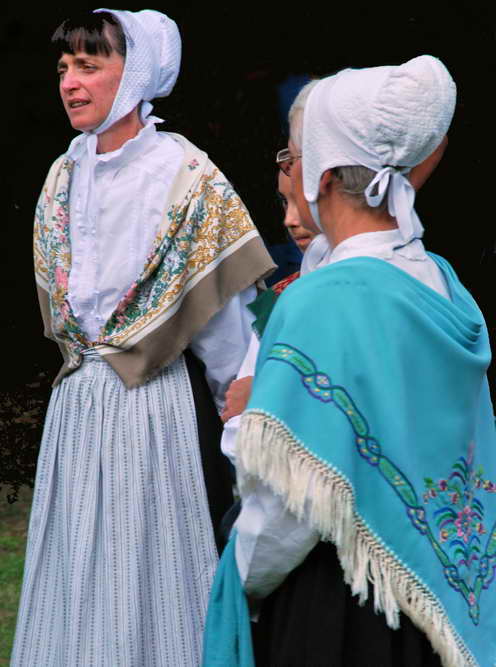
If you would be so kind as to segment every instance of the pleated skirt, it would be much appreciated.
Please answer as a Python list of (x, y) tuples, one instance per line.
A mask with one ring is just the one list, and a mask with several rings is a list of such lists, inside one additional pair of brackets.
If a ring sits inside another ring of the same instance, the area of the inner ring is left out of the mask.
[(203, 476), (194, 401), (185, 361), (183, 356), (154, 379), (141, 387), (128, 390), (107, 362), (93, 352), (85, 356), (82, 366), (55, 387), (50, 401), (40, 453), (29, 530), (24, 579), (11, 667), (195, 667), (200, 664), (203, 626), (211, 583), (218, 559)]

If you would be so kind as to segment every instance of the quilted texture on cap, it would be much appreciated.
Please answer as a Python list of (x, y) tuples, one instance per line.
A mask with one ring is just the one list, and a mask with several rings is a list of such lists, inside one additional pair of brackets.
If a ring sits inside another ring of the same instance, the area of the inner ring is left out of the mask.
[(338, 166), (361, 165), (377, 171), (388, 165), (410, 167), (420, 163), (435, 150), (448, 130), (454, 111), (456, 99), (456, 86), (448, 71), (441, 61), (428, 54), (413, 59), (402, 65), (346, 70), (320, 81), (310, 93), (305, 107), (303, 121), (303, 174), (305, 195), (308, 201), (316, 201), (321, 174), (326, 170)]
[(95, 132), (100, 133), (106, 130), (136, 107), (141, 101), (149, 101), (157, 97), (167, 96), (171, 91), (176, 81), (179, 72), (181, 56), (181, 39), (176, 23), (164, 14), (153, 10), (145, 10), (134, 12), (124, 10), (98, 9), (94, 12), (110, 12), (120, 23), (126, 36), (126, 54), (124, 70), (118, 91), (109, 115), (102, 125)]

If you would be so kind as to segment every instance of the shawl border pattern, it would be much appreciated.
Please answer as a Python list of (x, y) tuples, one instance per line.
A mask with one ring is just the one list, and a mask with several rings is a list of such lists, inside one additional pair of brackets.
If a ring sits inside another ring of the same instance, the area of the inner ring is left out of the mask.
[(72, 310), (68, 295), (71, 258), (69, 215), (69, 195), (73, 161), (65, 156), (58, 158), (51, 167), (36, 209), (34, 236), (35, 271), (46, 334), (60, 344), (65, 362), (55, 384), (67, 373), (80, 367), (82, 350), (91, 346), (105, 356), (129, 388), (144, 383), (180, 355), (191, 339), (233, 295), (269, 275), (275, 267), (243, 203), (229, 182), (205, 154), (183, 137), (173, 134), (184, 149), (183, 163), (170, 189), (162, 222), (142, 271), (120, 300), (94, 342), (88, 340)]
[(441, 603), (420, 578), (412, 572), (374, 532), (357, 512), (354, 493), (350, 481), (337, 469), (311, 453), (280, 419), (262, 410), (249, 409), (243, 415), (239, 432), (237, 458), (241, 490), (251, 476), (263, 479), (285, 502), (287, 508), (301, 519), (308, 510), (307, 520), (320, 534), (323, 541), (331, 541), (336, 545), (345, 580), (362, 604), (368, 597), (368, 580), (373, 583), (375, 610), (384, 612), (388, 626), (398, 628), (400, 608), (427, 635), (434, 649), (438, 652), (445, 667), (478, 667), (478, 663), (451, 623)]

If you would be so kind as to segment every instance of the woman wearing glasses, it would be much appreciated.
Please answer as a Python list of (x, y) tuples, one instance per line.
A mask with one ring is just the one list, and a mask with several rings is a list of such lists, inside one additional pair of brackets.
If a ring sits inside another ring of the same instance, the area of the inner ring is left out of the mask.
[[(223, 451), (232, 461), (235, 437), (239, 423), (239, 416), (244, 409), (249, 397), (259, 345), (259, 340), (272, 309), (279, 295), (301, 274), (299, 270), (279, 281), (266, 291), (261, 293), (254, 303), (248, 306), (255, 315), (256, 319), (253, 325), (254, 330), (247, 354), (238, 374), (238, 378), (232, 382), (226, 394), (226, 402), (222, 418), (225, 423), (222, 445)], [(302, 225), (292, 193), (289, 175), (293, 158), (287, 148), (277, 152), (276, 161), (279, 167), (278, 182), (278, 192), (284, 208), (284, 216), (283, 223), (290, 237), (301, 252), (305, 253), (310, 244), (316, 236), (315, 232), (307, 229)]]
[[(320, 207), (305, 204), (301, 160), (303, 111), (317, 82), (303, 90), (289, 114), (292, 138), (284, 167), (292, 181), (292, 193), (306, 226), (317, 232), (320, 212), (326, 223), (325, 234), (341, 253), (321, 245), (311, 268), (337, 264), (292, 286), (282, 298), (266, 329), (254, 393), (242, 422), (238, 445), (237, 467), (243, 507), (236, 524), (235, 561), (244, 590), (257, 604), (258, 621), (254, 644), (257, 667), (379, 666), (432, 667), (442, 664), (425, 636), (442, 656), (443, 666), (479, 665), (451, 633), (451, 624), (420, 589), (411, 588), (403, 563), (389, 563), (387, 550), (372, 553), (366, 531), (357, 538), (353, 521), (354, 495), (346, 496), (350, 483), (360, 496), (384, 493), (384, 482), (366, 467), (379, 463), (380, 448), (346, 386), (337, 386), (342, 377), (350, 383), (376, 426), (381, 407), (366, 388), (376, 380), (363, 372), (381, 358), (397, 345), (404, 352), (404, 337), (430, 349), (431, 339), (420, 326), (416, 339), (405, 322), (396, 341), (391, 338), (395, 329), (382, 326), (383, 311), (376, 312), (368, 301), (349, 267), (366, 256), (371, 272), (381, 271), (392, 280), (379, 282), (378, 308), (382, 308), (382, 295), (413, 284), (420, 294), (411, 294), (411, 308), (426, 293), (436, 306), (431, 313), (417, 313), (420, 320), (450, 308), (449, 293), (459, 285), (442, 273), (420, 243), (421, 226), (410, 235), (409, 221), (414, 220), (413, 191), (401, 167), (365, 165), (376, 180), (390, 174), (400, 194), (392, 202), (399, 220), (396, 224), (386, 201), (381, 204), (385, 190), (379, 182), (379, 195), (366, 183), (360, 194), (354, 191), (349, 167), (318, 164), (317, 184)], [(417, 145), (406, 144), (407, 159), (419, 163), (407, 177), (417, 190), (440, 160), (446, 144), (445, 134), (454, 108), (451, 79), (440, 62), (424, 56), (391, 71), (391, 92), (414, 79), (439, 111), (440, 121), (431, 120), (434, 130), (430, 136), (408, 123)], [(337, 242), (329, 230), (329, 219), (354, 223), (353, 232)], [(408, 524), (397, 532), (398, 541), (419, 539)], [(361, 308), (370, 314), (369, 328), (353, 329), (355, 319), (362, 318)], [(356, 435), (364, 465), (351, 445), (335, 460), (350, 437)], [(415, 554), (436, 561), (427, 544), (414, 545)], [(385, 393), (399, 405), (409, 389), (404, 380), (400, 392)], [(331, 196), (326, 177), (341, 180), (333, 192), (344, 192), (351, 197)], [(336, 346), (326, 332), (347, 331)], [(352, 177), (363, 177), (361, 162), (355, 158)], [(391, 482), (399, 495), (404, 479), (401, 475)], [(320, 235), (311, 243), (306, 256), (323, 241)], [(404, 513), (400, 505), (397, 522), (403, 527)], [(397, 511), (392, 498), (384, 513)], [(401, 125), (410, 108), (397, 113)], [(386, 478), (387, 461), (383, 455), (381, 473)], [(347, 295), (361, 302), (360, 309), (347, 300)], [(359, 221), (367, 218), (370, 225), (360, 230)], [(385, 521), (381, 535), (386, 534), (392, 522)], [(435, 570), (441, 585), (445, 587), (439, 567)], [(381, 436), (386, 441), (390, 436), (385, 425)], [(404, 424), (396, 414), (390, 424)], [(401, 438), (393, 438), (393, 446), (402, 446)], [(429, 89), (431, 78), (442, 82)], [(422, 163), (428, 148), (435, 151)], [(307, 350), (312, 350), (317, 361), (313, 363)], [(344, 478), (339, 467), (349, 466)], [(363, 358), (351, 353), (363, 349)], [(362, 75), (374, 79), (376, 71)], [(317, 291), (304, 291), (310, 283)], [(416, 346), (408, 348), (415, 359)], [(211, 599), (217, 602), (217, 585)], [(396, 376), (385, 376), (392, 385)], [(373, 353), (367, 346), (378, 343)]]
[[(291, 188), (290, 174), (294, 161), (302, 157), (296, 152), (292, 154), (288, 147), (276, 152), (276, 163), (279, 167), (278, 182), (278, 190), (285, 212), (283, 223), (290, 237), (304, 255), (300, 270), (282, 279), (260, 295), (253, 304), (248, 306), (257, 317), (253, 325), (254, 330), (246, 356), (240, 368), (237, 378), (231, 384), (226, 394), (226, 400), (222, 418), (225, 424), (222, 442), (222, 452), (234, 463), (235, 439), (241, 414), (245, 408), (249, 399), (259, 346), (259, 342), (271, 311), (281, 293), (300, 276), (326, 265), (330, 260), (331, 248), (325, 235), (304, 227)], [(428, 158), (412, 169), (408, 177), (415, 190), (419, 190), (436, 168), (445, 151), (448, 141), (446, 135), (440, 144)], [(290, 119), (303, 110), (301, 99), (297, 97), (290, 111)]]

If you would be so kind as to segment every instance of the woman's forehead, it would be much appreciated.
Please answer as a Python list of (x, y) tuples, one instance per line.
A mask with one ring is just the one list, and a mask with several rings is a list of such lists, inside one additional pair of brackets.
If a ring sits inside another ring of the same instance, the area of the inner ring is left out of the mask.
[(73, 53), (62, 52), (61, 56), (59, 57), (58, 64), (61, 65), (72, 63), (77, 64), (83, 64), (86, 62), (109, 63), (122, 62), (125, 60), (121, 55), (114, 51), (109, 55), (103, 54), (105, 53), (90, 54), (83, 50), (78, 50)]

